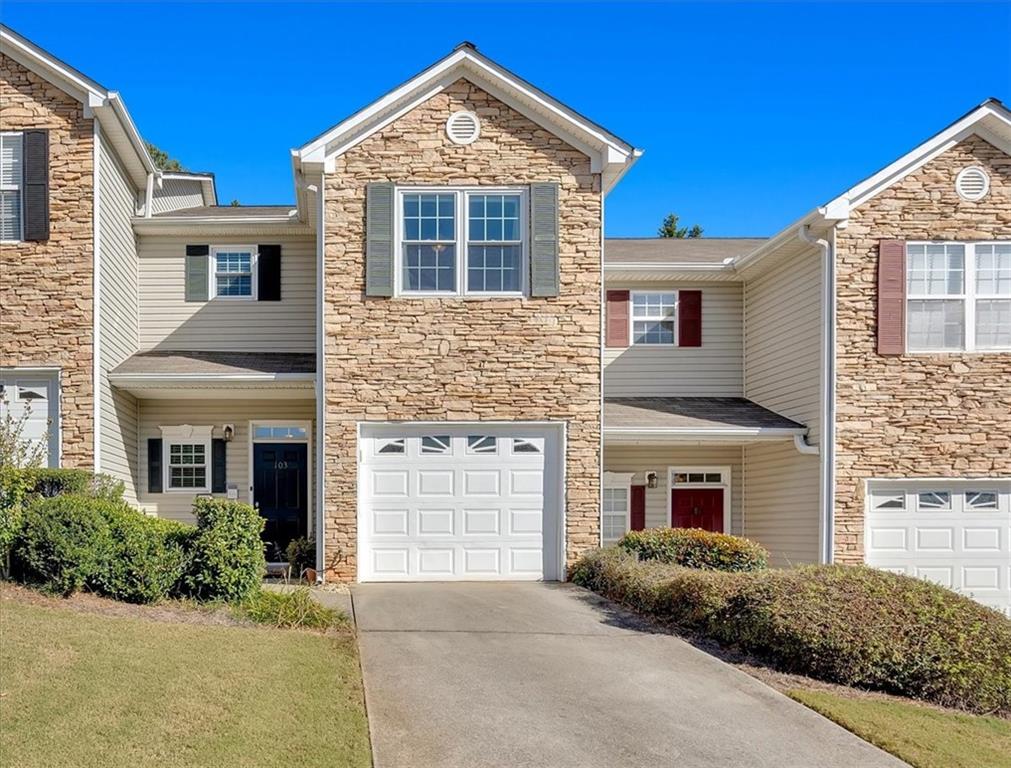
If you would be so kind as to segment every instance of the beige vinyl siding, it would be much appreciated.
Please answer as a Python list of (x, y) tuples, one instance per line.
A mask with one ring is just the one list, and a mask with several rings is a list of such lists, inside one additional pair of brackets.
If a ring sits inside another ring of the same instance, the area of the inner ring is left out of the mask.
[(821, 296), (821, 271), (818, 250), (812, 250), (792, 259), (787, 259), (745, 285), (745, 345), (744, 396), (769, 409), (809, 426), (811, 443), (818, 443), (820, 432)]
[(770, 551), (772, 565), (786, 566), (819, 561), (819, 482), (820, 464), (818, 456), (799, 454), (791, 443), (777, 442), (749, 445), (744, 448), (744, 509), (743, 532), (746, 537), (756, 540)]
[(742, 449), (737, 446), (672, 446), (650, 445), (604, 445), (604, 472), (634, 472), (633, 484), (646, 485), (645, 474), (650, 471), (657, 472), (658, 484), (656, 489), (645, 488), (646, 501), (645, 518), (647, 528), (670, 526), (667, 481), (669, 467), (718, 466), (729, 466), (731, 470), (731, 533), (740, 534), (742, 515)]
[(138, 321), (137, 290), (138, 274), (136, 245), (131, 223), (137, 193), (103, 135), (99, 163), (99, 235), (101, 262), (100, 283), (100, 368), (99, 399), (100, 407), (99, 446), (101, 470), (122, 480), (126, 487), (126, 498), (133, 502), (136, 498), (137, 458), (137, 401), (131, 394), (113, 388), (108, 381), (107, 372), (138, 350)]
[(742, 287), (736, 283), (621, 283), (606, 285), (608, 290), (622, 290), (667, 291), (677, 289), (702, 291), (702, 346), (695, 348), (679, 348), (675, 346), (638, 346), (604, 349), (604, 394), (611, 397), (660, 396), (687, 396), (738, 397), (743, 394)]
[[(214, 425), (214, 437), (222, 437), (221, 427), (225, 424), (234, 424), (235, 436), (226, 446), (226, 483), (238, 485), (239, 500), (247, 502), (251, 501), (249, 468), (250, 454), (250, 421), (285, 420), (302, 422), (313, 421), (315, 414), (315, 405), (313, 400), (185, 400), (140, 400), (140, 469), (139, 500), (143, 508), (162, 517), (188, 522), (194, 522), (191, 510), (194, 494), (176, 491), (166, 491), (152, 494), (148, 492), (147, 439), (163, 437), (159, 427), (184, 425), (201, 426)], [(309, 509), (311, 515), (311, 499)]]
[(199, 180), (177, 179), (164, 179), (161, 188), (155, 187), (153, 191), (152, 207), (152, 213), (157, 214), (183, 209), (204, 206), (204, 201), (202, 190), (202, 184)]
[[(165, 236), (144, 236), (139, 239), (140, 345), (142, 350), (313, 352), (315, 348), (315, 244), (312, 237), (273, 236), (254, 238), (221, 238)], [(258, 244), (280, 244), (282, 272), (281, 302), (213, 298), (206, 302), (185, 302), (185, 253), (187, 244), (230, 245), (254, 245)]]

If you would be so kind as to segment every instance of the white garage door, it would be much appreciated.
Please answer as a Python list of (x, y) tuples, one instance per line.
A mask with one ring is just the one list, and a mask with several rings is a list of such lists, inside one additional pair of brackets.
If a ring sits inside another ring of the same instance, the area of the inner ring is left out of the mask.
[(14, 422), (20, 424), (22, 440), (37, 445), (41, 466), (58, 466), (59, 427), (58, 423), (59, 407), (57, 376), (48, 372), (15, 370), (0, 372), (0, 418), (5, 419), (9, 416)]
[(934, 581), (971, 597), (1011, 616), (1011, 481), (1002, 480), (952, 481), (879, 481), (869, 484), (866, 521), (866, 560), (869, 565)]
[(359, 579), (363, 581), (522, 580), (559, 579), (561, 556), (561, 434), (557, 428), (541, 426), (437, 425), (362, 425), (360, 438)]

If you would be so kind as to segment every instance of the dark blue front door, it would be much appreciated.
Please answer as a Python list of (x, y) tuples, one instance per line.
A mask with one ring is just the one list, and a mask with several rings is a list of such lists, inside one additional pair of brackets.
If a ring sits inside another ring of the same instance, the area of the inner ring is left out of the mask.
[(254, 471), (254, 502), (265, 521), (263, 536), (268, 562), (282, 562), (287, 560), (285, 550), (291, 539), (306, 535), (308, 503), (307, 496), (307, 446), (303, 444), (265, 443), (254, 443), (253, 467)]

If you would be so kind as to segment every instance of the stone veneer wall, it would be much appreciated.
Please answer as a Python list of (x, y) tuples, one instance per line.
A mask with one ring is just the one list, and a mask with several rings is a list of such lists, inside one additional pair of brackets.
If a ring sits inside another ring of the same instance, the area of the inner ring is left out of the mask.
[[(878, 239), (887, 238), (910, 240), (987, 240), (1011, 238), (1011, 157), (977, 137), (969, 137), (852, 212), (848, 227), (838, 233), (838, 279), (836, 553), (841, 562), (860, 562), (863, 558), (864, 480), (870, 478), (1011, 476), (1011, 353), (958, 353), (879, 356), (876, 351), (876, 292)], [(983, 200), (974, 203), (959, 198), (954, 187), (956, 174), (967, 165), (981, 165), (990, 174), (991, 190)]]
[(7, 131), (40, 128), (49, 129), (50, 235), (49, 241), (0, 245), (0, 366), (60, 366), (61, 372), (62, 461), (65, 466), (91, 466), (93, 459), (92, 322), (93, 274), (93, 120), (84, 116), (81, 103), (8, 57), (0, 53), (0, 129)]
[[(359, 421), (414, 420), (552, 420), (568, 422), (566, 526), (568, 561), (598, 542), (600, 433), (600, 264), (602, 200), (599, 175), (591, 173), (589, 159), (528, 119), (462, 79), (341, 156), (325, 188), (326, 414), (326, 553), (332, 576), (347, 580), (356, 577), (356, 426)], [(364, 245), (365, 183), (374, 181), (440, 185), (517, 185), (540, 181), (559, 182), (561, 292), (558, 298), (496, 299), (393, 299), (364, 297)], [(445, 121), (454, 111), (472, 109), (482, 120), (480, 140), (468, 146), (454, 145), (445, 136)]]

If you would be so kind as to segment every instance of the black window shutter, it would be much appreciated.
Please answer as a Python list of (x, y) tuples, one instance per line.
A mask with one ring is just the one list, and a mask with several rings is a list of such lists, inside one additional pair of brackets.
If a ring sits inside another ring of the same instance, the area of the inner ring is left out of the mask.
[(226, 441), (219, 438), (212, 439), (212, 456), (211, 491), (214, 493), (225, 493), (227, 488), (226, 483)]
[(366, 193), (366, 287), (366, 296), (393, 297), (394, 290), (394, 184), (386, 182), (375, 182), (367, 184)]
[(198, 301), (202, 302), (209, 300), (209, 245), (186, 245), (185, 272), (185, 301), (189, 302)]
[(23, 133), (23, 155), (22, 173), (23, 199), (22, 204), (24, 228), (22, 237), (26, 241), (47, 241), (50, 235), (49, 184), (48, 162), (49, 158), (49, 130), (28, 130)]
[(281, 301), (281, 245), (264, 245), (260, 244), (258, 250), (257, 297), (259, 301)]
[(159, 438), (148, 438), (148, 455), (147, 459), (148, 471), (148, 493), (163, 493), (162, 450), (163, 441)]

